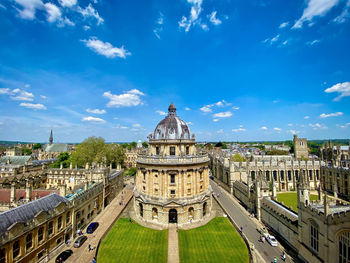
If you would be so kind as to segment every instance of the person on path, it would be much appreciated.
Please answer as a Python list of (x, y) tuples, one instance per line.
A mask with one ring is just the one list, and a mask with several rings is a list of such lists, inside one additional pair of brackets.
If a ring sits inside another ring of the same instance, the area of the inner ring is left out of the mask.
[(241, 233), (243, 233), (243, 226), (241, 226), (240, 229)]

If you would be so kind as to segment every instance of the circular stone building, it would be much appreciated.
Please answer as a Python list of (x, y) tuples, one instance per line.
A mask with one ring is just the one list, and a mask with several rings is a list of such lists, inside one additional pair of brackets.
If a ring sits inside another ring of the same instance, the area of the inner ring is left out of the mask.
[(136, 183), (134, 190), (134, 207), (136, 216), (145, 221), (165, 226), (171, 223), (183, 224), (201, 221), (210, 215), (212, 204), (211, 192), (209, 182), (209, 159), (207, 155), (197, 153), (195, 145), (195, 136), (191, 133), (187, 124), (176, 115), (176, 108), (172, 102), (168, 109), (168, 114), (156, 127), (153, 133), (149, 135), (149, 148), (147, 154), (139, 154), (136, 161), (137, 168)]

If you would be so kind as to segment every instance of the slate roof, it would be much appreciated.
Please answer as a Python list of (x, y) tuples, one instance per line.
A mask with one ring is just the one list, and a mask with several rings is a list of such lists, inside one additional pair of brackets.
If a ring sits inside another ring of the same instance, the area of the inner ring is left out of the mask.
[(57, 194), (51, 194), (40, 199), (36, 200), (4, 212), (0, 213), (0, 235), (4, 234), (8, 229), (11, 226), (15, 223), (24, 223), (33, 220), (34, 218), (39, 212), (44, 211), (48, 212), (52, 210), (61, 202), (68, 203), (69, 201), (65, 198)]
[(1, 165), (5, 165), (8, 164), (8, 160), (10, 160), (10, 164), (15, 165), (23, 165), (31, 160), (31, 156), (4, 156), (0, 158), (0, 163)]
[(48, 152), (67, 152), (68, 150), (68, 144), (56, 143), (54, 144), (49, 144), (45, 145), (45, 150), (43, 151)]

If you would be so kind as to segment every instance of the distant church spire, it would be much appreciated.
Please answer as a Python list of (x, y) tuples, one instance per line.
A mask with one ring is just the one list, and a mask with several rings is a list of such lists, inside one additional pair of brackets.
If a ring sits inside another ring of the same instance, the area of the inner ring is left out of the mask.
[(51, 128), (50, 138), (49, 139), (49, 144), (53, 144), (53, 132)]

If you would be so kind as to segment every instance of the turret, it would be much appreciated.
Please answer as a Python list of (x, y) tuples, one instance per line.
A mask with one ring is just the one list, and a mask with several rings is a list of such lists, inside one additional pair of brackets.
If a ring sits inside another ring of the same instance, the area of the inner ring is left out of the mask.
[(303, 205), (309, 205), (310, 201), (310, 191), (306, 180), (305, 170), (300, 170), (299, 173), (299, 180), (297, 184), (297, 192), (298, 204), (298, 208), (302, 206)]

